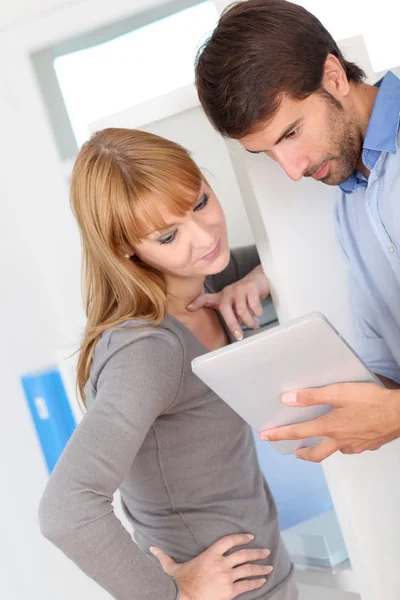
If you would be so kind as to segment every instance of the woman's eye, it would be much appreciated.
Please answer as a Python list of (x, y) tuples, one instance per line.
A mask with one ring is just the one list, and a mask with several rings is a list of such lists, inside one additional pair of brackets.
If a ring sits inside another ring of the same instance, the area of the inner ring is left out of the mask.
[(209, 199), (209, 195), (205, 193), (202, 198), (200, 202), (195, 206), (194, 211), (198, 211), (204, 208), (208, 203)]
[(169, 234), (163, 238), (157, 241), (161, 245), (170, 244), (175, 240), (177, 233), (177, 231), (172, 232), (174, 233)]

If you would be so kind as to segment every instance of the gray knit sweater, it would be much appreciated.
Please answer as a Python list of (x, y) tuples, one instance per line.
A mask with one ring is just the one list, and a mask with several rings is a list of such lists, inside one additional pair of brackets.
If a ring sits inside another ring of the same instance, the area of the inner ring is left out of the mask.
[[(240, 600), (252, 600), (256, 598), (291, 599), (295, 596), (290, 579), (291, 563), (281, 543), (276, 508), (258, 465), (251, 428), (202, 382), (191, 372), (191, 359), (208, 351), (178, 319), (168, 315), (160, 326), (154, 328), (137, 321), (126, 322), (120, 330), (106, 331), (97, 344), (86, 392), (89, 408), (70, 440), (49, 481), (40, 504), (39, 513), (41, 531), (86, 573), (118, 600), (176, 600), (177, 588), (174, 580), (165, 574), (149, 551), (150, 545), (158, 546), (179, 562), (190, 560), (223, 536), (239, 532), (252, 532), (256, 538), (248, 547), (272, 549), (272, 555), (266, 562), (275, 566), (264, 587), (240, 596)], [(219, 275), (207, 279), (207, 289), (216, 291), (241, 278), (260, 262), (254, 246), (233, 251), (228, 268)], [(115, 515), (112, 506), (113, 493), (119, 488), (127, 517), (134, 527), (134, 541)]]

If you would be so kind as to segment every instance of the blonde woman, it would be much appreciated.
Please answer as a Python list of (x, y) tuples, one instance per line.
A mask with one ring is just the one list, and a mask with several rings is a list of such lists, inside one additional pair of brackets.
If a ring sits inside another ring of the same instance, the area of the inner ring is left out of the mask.
[[(78, 360), (78, 387), (88, 409), (53, 472), (42, 499), (39, 512), (42, 532), (85, 572), (118, 600), (207, 600), (256, 599), (291, 600), (297, 596), (291, 578), (292, 566), (280, 539), (276, 507), (259, 468), (250, 427), (191, 372), (191, 359), (240, 338), (240, 320), (253, 328), (261, 308), (260, 300), (268, 295), (268, 285), (254, 247), (239, 249), (230, 255), (224, 216), (217, 198), (187, 151), (175, 143), (151, 134), (127, 129), (109, 129), (97, 133), (82, 147), (73, 170), (71, 190), (72, 205), (80, 229), (83, 247), (87, 324)], [(119, 488), (124, 510), (134, 529), (134, 541), (112, 511), (113, 493)]]

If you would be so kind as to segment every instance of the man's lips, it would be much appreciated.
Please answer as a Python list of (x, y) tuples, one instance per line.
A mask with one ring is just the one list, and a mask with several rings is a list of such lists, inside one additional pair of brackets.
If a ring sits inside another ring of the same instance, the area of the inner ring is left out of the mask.
[(324, 178), (327, 175), (329, 164), (328, 160), (316, 173), (312, 175), (312, 179), (313, 177), (316, 181), (317, 180)]

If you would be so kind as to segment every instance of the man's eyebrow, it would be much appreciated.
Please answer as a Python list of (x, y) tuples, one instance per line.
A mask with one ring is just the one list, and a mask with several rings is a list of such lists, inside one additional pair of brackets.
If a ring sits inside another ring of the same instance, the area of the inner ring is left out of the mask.
[[(298, 118), (298, 119), (289, 125), (279, 137), (273, 145), (273, 146), (277, 145), (294, 129), (301, 123), (302, 119), (303, 118)], [(263, 153), (268, 151), (266, 150), (250, 150), (246, 148), (246, 151), (253, 154), (258, 154)]]

